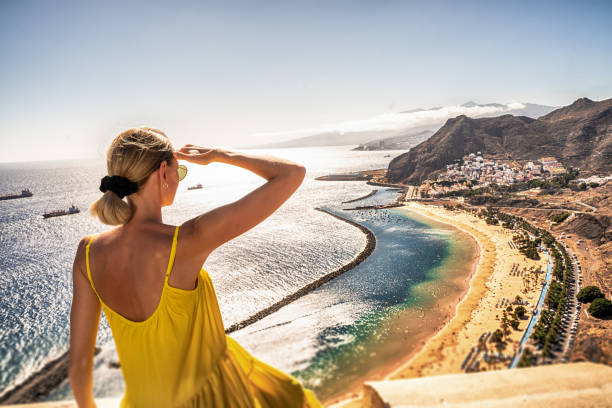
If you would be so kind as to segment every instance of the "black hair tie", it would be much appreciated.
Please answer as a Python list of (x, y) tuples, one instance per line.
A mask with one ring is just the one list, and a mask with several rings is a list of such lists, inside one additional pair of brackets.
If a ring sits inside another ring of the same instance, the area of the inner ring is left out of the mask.
[(126, 178), (121, 176), (113, 175), (115, 176), (106, 176), (102, 178), (100, 188), (99, 186), (100, 191), (104, 193), (109, 190), (116, 194), (122, 199), (127, 195), (135, 193), (138, 189), (138, 183), (133, 182)]

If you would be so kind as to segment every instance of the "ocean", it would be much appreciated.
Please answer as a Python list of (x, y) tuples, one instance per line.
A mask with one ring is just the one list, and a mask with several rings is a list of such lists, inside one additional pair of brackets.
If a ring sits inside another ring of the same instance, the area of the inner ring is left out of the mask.
[[(352, 260), (366, 246), (366, 236), (358, 228), (314, 208), (316, 206), (369, 228), (376, 236), (376, 247), (370, 256), (354, 268), (272, 314), (230, 335), (259, 359), (297, 377), (322, 400), (337, 395), (416, 348), (450, 316), (444, 302), (457, 297), (463, 289), (462, 280), (475, 248), (467, 236), (446, 225), (424, 220), (398, 208), (348, 211), (349, 207), (393, 202), (399, 193), (394, 189), (369, 185), (364, 181), (314, 181), (315, 176), (383, 168), (402, 151), (351, 151), (352, 145), (331, 147), (241, 150), (251, 154), (268, 154), (296, 161), (308, 169), (302, 186), (272, 216), (244, 234), (216, 249), (203, 265), (213, 280), (226, 329)], [(72, 262), (81, 236), (110, 229), (88, 214), (87, 207), (102, 194), (97, 188), (106, 171), (104, 159), (98, 160), (0, 164), (0, 194), (17, 193), (28, 187), (35, 196), (0, 202), (0, 395), (68, 349)], [(241, 197), (266, 181), (243, 169), (218, 162), (203, 166), (186, 163), (190, 172), (180, 184), (173, 206), (163, 208), (164, 223), (175, 225)], [(109, 325), (103, 315), (96, 344), (103, 349), (94, 362), (94, 396), (120, 396), (124, 387), (120, 371), (109, 363), (117, 360)], [(80, 214), (44, 219), (42, 213), (56, 209), (67, 209), (72, 203), (82, 210)], [(67, 379), (45, 399), (50, 400), (72, 398)], [(374, 196), (347, 204), (341, 203), (366, 195), (376, 189)], [(202, 182), (204, 189), (188, 191), (186, 187)]]

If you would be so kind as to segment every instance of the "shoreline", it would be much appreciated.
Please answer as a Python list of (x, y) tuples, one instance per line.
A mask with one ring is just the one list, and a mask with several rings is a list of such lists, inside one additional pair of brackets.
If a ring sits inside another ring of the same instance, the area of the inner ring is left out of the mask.
[[(376, 380), (369, 379), (365, 381), (374, 381), (386, 380), (401, 370), (425, 350), (428, 345), (437, 336), (449, 325), (456, 316), (460, 304), (469, 294), (473, 278), (477, 272), (483, 251), (482, 246), (473, 234), (460, 228), (449, 222), (445, 222), (410, 209), (415, 214), (425, 219), (446, 225), (457, 232), (465, 234), (471, 242), (475, 249), (475, 252), (469, 265), (470, 274), (461, 278), (463, 285), (458, 298), (453, 297), (452, 299), (446, 302), (441, 302), (439, 309), (444, 310), (449, 308), (453, 311), (448, 314), (445, 313), (441, 324), (431, 333), (426, 334), (423, 339), (419, 340), (419, 345), (408, 353), (402, 356), (392, 363), (381, 367), (371, 373), (368, 377), (376, 377)], [(363, 392), (363, 382), (339, 396), (335, 396), (322, 402), (324, 406), (330, 408), (337, 407), (356, 408), (362, 406), (360, 401)], [(349, 404), (353, 401), (359, 401), (355, 406)], [(402, 209), (406, 205), (400, 204), (397, 209)]]
[[(479, 335), (493, 331), (500, 326), (499, 320), (504, 308), (499, 308), (495, 302), (503, 298), (512, 299), (517, 293), (533, 305), (539, 296), (539, 288), (538, 284), (534, 289), (521, 291), (522, 278), (510, 276), (511, 265), (517, 264), (523, 267), (545, 267), (545, 258), (536, 261), (526, 258), (515, 249), (510, 248), (507, 243), (511, 236), (509, 232), (498, 226), (490, 226), (477, 217), (463, 213), (450, 215), (445, 209), (413, 203), (407, 203), (407, 208), (439, 222), (449, 223), (471, 235), (479, 242), (480, 254), (476, 272), (471, 278), (468, 292), (457, 305), (454, 317), (427, 342), (418, 353), (389, 375), (386, 379), (395, 379), (457, 373), (464, 372), (461, 362), (468, 353), (470, 347), (478, 344)], [(516, 348), (529, 322), (528, 318), (519, 321), (519, 328), (510, 332), (507, 352), (516, 353)], [(505, 362), (500, 364), (503, 370), (506, 366)]]
[[(513, 232), (496, 225), (489, 225), (482, 219), (472, 214), (461, 211), (452, 211), (436, 205), (427, 205), (417, 202), (409, 201), (400, 207), (425, 218), (448, 225), (467, 234), (477, 243), (478, 253), (477, 262), (472, 263), (467, 288), (459, 299), (455, 299), (454, 312), (442, 327), (437, 325), (434, 333), (411, 352), (401, 355), (393, 362), (378, 370), (379, 373), (385, 372), (382, 380), (392, 380), (463, 373), (471, 368), (472, 362), (464, 367), (465, 362), (479, 343), (480, 338), (487, 333), (491, 333), (500, 327), (501, 317), (506, 307), (501, 301), (513, 299), (517, 294), (531, 306), (536, 305), (541, 289), (539, 282), (532, 287), (524, 287), (523, 274), (527, 275), (527, 268), (546, 268), (544, 257), (537, 261), (528, 259), (515, 248), (511, 248), (508, 243), (512, 238)], [(479, 361), (483, 366), (476, 365), (475, 371), (505, 370), (516, 351), (529, 322), (529, 314), (525, 319), (520, 320), (518, 329), (510, 331), (506, 338), (507, 346), (504, 350), (502, 359), (492, 363), (478, 360), (481, 356), (478, 351), (468, 361)], [(343, 408), (357, 408), (365, 404), (364, 382), (359, 388), (352, 389), (341, 397), (326, 401), (326, 407)], [(515, 265), (521, 273), (511, 273)], [(378, 377), (366, 381), (381, 381)]]
[(453, 303), (453, 312), (445, 321), (442, 327), (433, 334), (420, 348), (416, 349), (402, 360), (398, 367), (385, 377), (385, 380), (391, 379), (401, 372), (414, 360), (430, 346), (433, 341), (444, 332), (451, 323), (458, 315), (460, 306), (469, 296), (473, 287), (473, 281), (479, 270), (483, 268), (482, 263), (484, 263), (483, 258), (483, 245), (477, 237), (471, 232), (447, 221), (432, 217), (426, 214), (410, 208), (410, 210), (425, 218), (445, 224), (469, 236), (471, 240), (475, 243), (476, 251), (475, 259), (470, 266), (470, 274), (464, 279), (467, 283), (457, 301)]

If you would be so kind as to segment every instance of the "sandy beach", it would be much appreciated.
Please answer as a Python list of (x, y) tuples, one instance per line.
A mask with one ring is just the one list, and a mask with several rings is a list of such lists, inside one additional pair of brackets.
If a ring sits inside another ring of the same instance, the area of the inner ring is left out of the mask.
[[(506, 305), (500, 307), (502, 299), (514, 300), (517, 295), (529, 302), (528, 310), (537, 303), (544, 274), (539, 275), (538, 282), (528, 290), (525, 286), (523, 277), (525, 272), (511, 276), (513, 266), (520, 271), (531, 267), (545, 271), (547, 262), (545, 256), (537, 261), (529, 259), (508, 244), (512, 239), (512, 232), (500, 226), (488, 225), (484, 220), (464, 212), (447, 210), (443, 208), (423, 205), (415, 202), (408, 202), (403, 208), (438, 221), (450, 224), (474, 237), (480, 248), (480, 256), (476, 272), (471, 280), (467, 295), (457, 304), (455, 314), (451, 321), (426, 343), (424, 347), (411, 359), (386, 377), (392, 379), (437, 375), (463, 372), (461, 365), (471, 348), (477, 346), (479, 337), (484, 333), (493, 332), (500, 327), (501, 318)], [(516, 353), (518, 345), (529, 321), (528, 315), (520, 323), (517, 330), (511, 329), (510, 341), (503, 353), (507, 355)], [(499, 363), (495, 366), (480, 366), (481, 370), (486, 369), (504, 368), (508, 365)]]
[[(405, 355), (399, 356), (393, 365), (382, 368), (379, 373), (385, 372), (384, 376), (378, 378), (389, 380), (465, 372), (461, 366), (472, 347), (476, 348), (479, 339), (484, 333), (493, 332), (500, 328), (503, 311), (512, 300), (518, 295), (530, 304), (525, 306), (528, 312), (526, 317), (520, 321), (518, 329), (510, 329), (508, 345), (503, 352), (509, 359), (518, 349), (518, 345), (529, 322), (531, 307), (537, 303), (544, 278), (543, 272), (537, 279), (532, 279), (531, 287), (527, 288), (523, 281), (529, 267), (546, 271), (547, 260), (543, 255), (538, 262), (527, 258), (508, 243), (512, 240), (513, 232), (500, 226), (488, 225), (484, 220), (465, 212), (447, 210), (441, 207), (421, 204), (416, 202), (408, 202), (396, 209), (412, 214), (450, 225), (470, 235), (478, 244), (478, 259), (469, 277), (465, 294), (450, 304), (454, 311), (444, 325), (417, 349)], [(337, 408), (362, 407), (361, 394), (355, 391), (340, 401), (326, 401), (326, 406)], [(506, 369), (509, 361), (488, 364), (482, 361), (479, 370)], [(502, 298), (506, 300), (502, 307)]]

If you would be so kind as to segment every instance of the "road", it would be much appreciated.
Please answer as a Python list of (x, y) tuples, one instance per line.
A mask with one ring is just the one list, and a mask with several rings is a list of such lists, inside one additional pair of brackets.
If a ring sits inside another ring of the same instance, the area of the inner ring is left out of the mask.
[(598, 210), (597, 208), (577, 200), (574, 202), (580, 205), (584, 206), (592, 210), (592, 212), (596, 212)]

